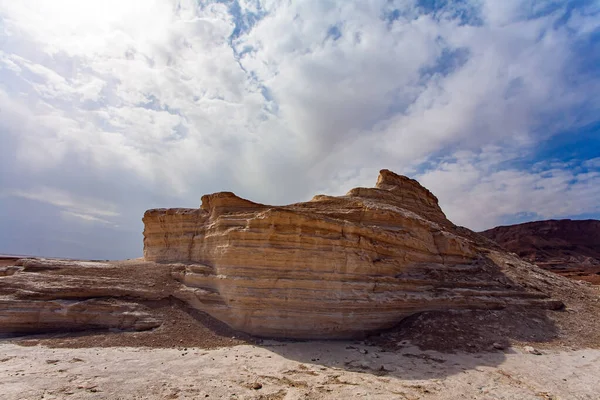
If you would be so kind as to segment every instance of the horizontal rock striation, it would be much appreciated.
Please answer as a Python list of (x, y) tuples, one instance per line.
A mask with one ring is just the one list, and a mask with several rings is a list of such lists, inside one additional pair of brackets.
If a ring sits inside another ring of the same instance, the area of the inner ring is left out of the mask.
[(170, 269), (163, 271), (157, 270), (150, 276), (142, 269), (127, 268), (128, 265), (95, 262), (65, 261), (42, 259), (16, 259), (0, 267), (0, 333), (34, 333), (60, 331), (74, 331), (103, 329), (132, 330), (136, 331), (152, 329), (161, 325), (162, 321), (153, 314), (152, 310), (143, 303), (161, 300), (168, 297), (173, 290), (168, 284), (164, 284), (165, 278), (170, 279)]
[(0, 333), (29, 333), (105, 329), (128, 330), (146, 330), (159, 327), (162, 322), (150, 314), (148, 310), (136, 303), (110, 300), (89, 299), (80, 301), (76, 300), (64, 300), (44, 301), (20, 300), (0, 298)]
[(497, 309), (513, 306), (559, 308), (562, 303), (551, 299), (543, 292), (513, 280), (507, 266), (488, 254), (495, 253), (495, 245), (479, 235), (451, 223), (440, 209), (437, 198), (415, 180), (382, 169), (375, 188), (357, 188), (340, 197), (319, 195), (307, 202), (278, 207), (255, 203), (226, 192), (203, 196), (200, 209), (149, 209), (144, 216), (144, 256), (146, 260), (172, 265), (174, 278), (180, 283), (173, 295), (236, 329), (260, 336), (299, 338), (340, 338), (361, 336), (368, 332), (391, 327), (407, 316), (429, 310), (476, 308)]

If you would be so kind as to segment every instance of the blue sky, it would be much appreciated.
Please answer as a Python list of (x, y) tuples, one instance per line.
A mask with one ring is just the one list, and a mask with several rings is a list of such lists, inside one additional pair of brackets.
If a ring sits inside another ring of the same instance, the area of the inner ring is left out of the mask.
[(600, 1), (509, 0), (370, 0), (356, 1), (192, 0), (18, 1), (0, 0), (0, 252), (70, 257), (112, 259), (139, 257), (142, 250), (142, 212), (153, 207), (199, 207), (201, 194), (228, 190), (255, 201), (283, 204), (306, 200), (316, 193), (342, 194), (355, 186), (373, 186), (379, 169), (387, 168), (417, 179), (436, 194), (450, 220), (475, 230), (536, 219), (600, 218)]

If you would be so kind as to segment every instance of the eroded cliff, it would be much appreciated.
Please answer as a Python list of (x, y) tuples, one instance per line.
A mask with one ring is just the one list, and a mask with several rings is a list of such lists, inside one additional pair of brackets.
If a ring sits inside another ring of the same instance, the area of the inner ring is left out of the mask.
[(382, 169), (375, 188), (357, 188), (340, 197), (318, 195), (308, 202), (279, 207), (255, 203), (226, 192), (203, 196), (200, 209), (149, 209), (144, 216), (144, 256), (146, 260), (173, 265), (173, 275), (181, 284), (173, 295), (235, 328), (255, 335), (298, 338), (336, 338), (361, 336), (368, 332), (391, 327), (407, 316), (424, 311), (469, 308), (498, 309), (513, 306), (559, 308), (563, 303), (549, 298), (548, 294), (511, 276), (510, 267), (486, 239), (464, 228), (457, 227), (448, 220), (440, 208), (436, 197), (416, 181)]
[[(156, 334), (149, 345), (172, 345), (173, 336), (183, 331), (194, 342), (210, 336), (212, 345), (228, 343), (241, 335), (240, 331), (266, 337), (309, 338), (335, 338), (358, 337), (393, 326), (408, 316), (434, 310), (502, 310), (504, 321), (515, 315), (544, 321), (546, 310), (563, 308), (562, 301), (581, 297), (582, 285), (542, 270), (502, 250), (493, 242), (465, 228), (455, 226), (444, 215), (435, 196), (414, 180), (382, 170), (375, 188), (357, 188), (340, 197), (319, 195), (307, 202), (278, 207), (255, 203), (226, 192), (203, 196), (199, 209), (149, 209), (144, 216), (144, 260), (113, 262), (9, 258), (0, 260), (0, 334), (104, 329), (124, 331), (152, 330)], [(224, 335), (215, 335), (208, 327), (219, 327)], [(136, 333), (126, 343), (135, 344)]]

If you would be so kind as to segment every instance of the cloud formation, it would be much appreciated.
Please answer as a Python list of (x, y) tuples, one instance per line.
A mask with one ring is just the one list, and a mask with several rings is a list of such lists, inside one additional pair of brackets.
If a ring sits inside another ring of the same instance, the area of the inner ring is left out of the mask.
[[(11, 231), (27, 236), (25, 226), (40, 232), (55, 232), (56, 241), (6, 240), (0, 251), (111, 258), (141, 255), (141, 216), (146, 208), (169, 206), (197, 207), (201, 194), (228, 189), (257, 201), (280, 204), (305, 200), (317, 192), (340, 194), (355, 186), (372, 186), (379, 169), (387, 168), (416, 177), (437, 195), (451, 220), (476, 230), (530, 218), (599, 215), (600, 164), (588, 152), (544, 155), (539, 150), (556, 139), (575, 140), (587, 129), (591, 147), (600, 143), (589, 127), (597, 125), (600, 105), (600, 6), (599, 2), (506, 0), (440, 1), (413, 0), (321, 1), (292, 2), (248, 0), (213, 1), (167, 0), (83, 2), (75, 0), (0, 1), (0, 239), (12, 237)], [(42, 218), (34, 217), (33, 208), (45, 210)], [(78, 244), (66, 243), (76, 233)], [(106, 237), (121, 239), (119, 247)]]

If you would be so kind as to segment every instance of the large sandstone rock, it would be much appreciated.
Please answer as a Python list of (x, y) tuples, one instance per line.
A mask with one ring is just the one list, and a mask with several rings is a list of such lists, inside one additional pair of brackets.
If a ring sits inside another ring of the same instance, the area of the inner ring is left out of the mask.
[(204, 196), (200, 209), (163, 209), (147, 211), (144, 216), (144, 261), (94, 262), (67, 260), (0, 258), (0, 334), (101, 329), (170, 332), (176, 319), (167, 311), (205, 319), (198, 311), (206, 313), (236, 329), (261, 336), (300, 338), (333, 338), (356, 337), (393, 326), (407, 316), (430, 310), (536, 308), (538, 317), (547, 309), (561, 308), (562, 293), (577, 291), (575, 283), (537, 268), (503, 251), (493, 242), (465, 228), (454, 226), (443, 214), (434, 195), (413, 180), (382, 170), (375, 188), (358, 188), (341, 197), (318, 195), (308, 202), (279, 207), (254, 203), (227, 192)]
[(477, 308), (494, 309), (516, 306), (558, 308), (562, 303), (551, 299), (532, 282), (516, 279), (505, 256), (488, 240), (447, 220), (434, 195), (413, 180), (382, 169), (375, 188), (357, 188), (340, 197), (318, 195), (308, 202), (279, 207), (255, 203), (226, 192), (203, 196), (201, 209), (149, 209), (144, 216), (144, 256), (146, 260), (172, 265), (173, 275), (180, 283), (173, 295), (235, 328), (255, 335), (297, 338), (336, 338), (361, 336), (368, 332), (391, 327), (409, 315), (430, 310)]
[(600, 284), (600, 221), (596, 220), (553, 220), (539, 221), (507, 226), (500, 226), (480, 233), (496, 242), (509, 251), (516, 253), (522, 258), (543, 268), (568, 277), (593, 283)]

